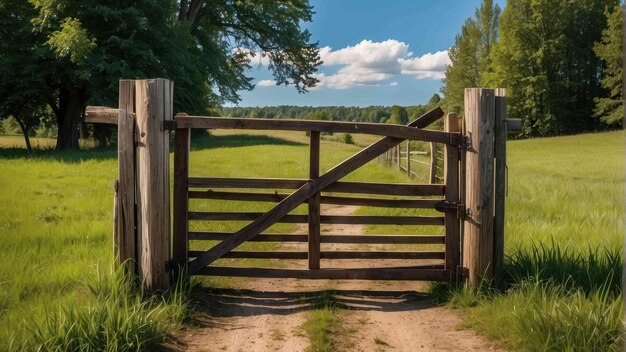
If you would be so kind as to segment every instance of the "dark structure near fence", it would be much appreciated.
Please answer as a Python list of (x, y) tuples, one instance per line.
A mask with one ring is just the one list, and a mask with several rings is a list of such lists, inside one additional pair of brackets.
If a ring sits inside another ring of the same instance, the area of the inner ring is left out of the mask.
[[(148, 289), (155, 291), (166, 289), (174, 276), (180, 274), (261, 277), (288, 277), (308, 279), (467, 280), (471, 285), (481, 278), (499, 277), (503, 258), (506, 137), (505, 98), (503, 89), (466, 89), (465, 118), (449, 113), (444, 119), (444, 132), (424, 129), (444, 115), (438, 107), (405, 126), (349, 122), (251, 119), (174, 115), (172, 109), (173, 83), (164, 79), (120, 81), (119, 108), (88, 107), (86, 117), (87, 123), (109, 123), (118, 125), (119, 175), (115, 184), (114, 241), (116, 257), (144, 281)], [(309, 179), (228, 178), (189, 176), (190, 138), (192, 128), (217, 129), (283, 130), (310, 132)], [(444, 182), (440, 184), (395, 184), (339, 181), (345, 176), (407, 140), (417, 140), (444, 145)], [(378, 135), (382, 138), (334, 167), (324, 174), (320, 173), (320, 132), (360, 133)], [(321, 234), (320, 225), (325, 224), (386, 224), (443, 226), (442, 235), (361, 235)], [(321, 215), (320, 204), (339, 204), (375, 207), (437, 209), (441, 216), (385, 216)], [(213, 199), (277, 203), (266, 213), (197, 211), (189, 209), (189, 199)], [(415, 244), (441, 244), (443, 251), (322, 251), (320, 243)], [(266, 268), (216, 265), (221, 258), (263, 258), (308, 260), (308, 269)], [(353, 259), (398, 259), (415, 261), (414, 265), (399, 267), (325, 268), (320, 260)], [(235, 249), (246, 241), (299, 242), (308, 244), (308, 251), (247, 251)], [(233, 233), (188, 231), (190, 221), (248, 221), (247, 225)], [(273, 224), (286, 223), (308, 223), (308, 234), (279, 234), (266, 232)], [(169, 133), (174, 133), (174, 201), (170, 202)], [(189, 240), (219, 242), (206, 251), (189, 251)], [(294, 209), (305, 203), (309, 211), (307, 215), (290, 214)], [(170, 204), (173, 204), (173, 233), (170, 232)]]

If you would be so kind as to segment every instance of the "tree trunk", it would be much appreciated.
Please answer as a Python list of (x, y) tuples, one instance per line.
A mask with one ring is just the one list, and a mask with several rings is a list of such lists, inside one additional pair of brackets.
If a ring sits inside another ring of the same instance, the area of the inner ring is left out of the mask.
[(59, 95), (59, 114), (57, 114), (57, 118), (58, 132), (56, 150), (79, 149), (79, 131), (80, 123), (84, 109), (85, 99), (84, 91), (73, 88), (69, 89), (61, 87)]
[(30, 142), (29, 133), (29, 128), (18, 116), (14, 116), (15, 119), (18, 123), (21, 129), (24, 136), (26, 146), (29, 153), (32, 153), (32, 147)]

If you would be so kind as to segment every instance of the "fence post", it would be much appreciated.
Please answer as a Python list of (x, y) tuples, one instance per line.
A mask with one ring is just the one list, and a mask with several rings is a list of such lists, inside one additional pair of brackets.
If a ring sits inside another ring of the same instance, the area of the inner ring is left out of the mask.
[(117, 198), (116, 206), (117, 214), (116, 228), (114, 241), (115, 255), (120, 264), (126, 263), (128, 271), (134, 275), (136, 272), (138, 259), (137, 244), (135, 204), (136, 169), (135, 160), (135, 136), (136, 122), (133, 115), (135, 99), (135, 80), (119, 80), (119, 98), (118, 129), (118, 165)]
[(406, 152), (406, 156), (407, 168), (406, 166), (407, 177), (410, 177), (411, 175), (411, 167), (410, 148), (410, 141), (411, 140), (407, 141)]
[(398, 144), (396, 147), (397, 163), (397, 167), (400, 172), (402, 170), (401, 163), (401, 144)]
[[(456, 278), (457, 269), (460, 264), (460, 220), (457, 212), (446, 212), (445, 215), (445, 259), (445, 268), (451, 270), (453, 274), (453, 278)], [(444, 154), (445, 199), (449, 202), (456, 204), (460, 204), (459, 181), (459, 163), (460, 157), (459, 152), (459, 148), (450, 144), (446, 144)], [(453, 113), (449, 113), (444, 120), (444, 131), (451, 133), (458, 133), (458, 115)]]
[(494, 256), (493, 260), (494, 264), (494, 283), (496, 287), (501, 287), (502, 281), (501, 282), (504, 259), (504, 237), (505, 203), (506, 161), (506, 145), (507, 135), (506, 112), (506, 89), (495, 89), (495, 157), (496, 161), (495, 172), (495, 206), (494, 229)]
[(437, 163), (437, 156), (436, 158), (437, 150), (437, 144), (433, 142), (430, 142), (430, 165), (429, 182), (432, 183), (436, 183), (437, 181), (436, 173)]
[(463, 257), (463, 266), (468, 269), (468, 281), (470, 285), (476, 285), (483, 279), (491, 280), (493, 261), (493, 227), (494, 197), (493, 193), (494, 161), (495, 94), (493, 89), (467, 88), (465, 92), (465, 124), (466, 132), (470, 139), (470, 146), (466, 152), (466, 190), (465, 197), (467, 212), (464, 224)]
[[(309, 226), (308, 243), (308, 263), (309, 269), (320, 269), (320, 244), (321, 240), (320, 221), (320, 194), (319, 192), (308, 199), (308, 222)], [(316, 131), (311, 131), (310, 136), (310, 179), (313, 180), (319, 178), (320, 150), (320, 132)]]
[(139, 258), (139, 274), (149, 291), (159, 291), (167, 289), (169, 285), (170, 246), (170, 212), (169, 169), (169, 133), (164, 127), (164, 121), (171, 118), (172, 114), (173, 83), (165, 79), (135, 80), (135, 99), (137, 126), (137, 171), (138, 233), (141, 246)]
[(174, 148), (174, 195), (173, 204), (174, 208), (173, 213), (172, 260), (176, 270), (180, 270), (175, 275), (185, 275), (188, 261), (188, 187), (189, 165), (190, 141), (190, 129), (186, 128), (182, 128), (175, 131)]

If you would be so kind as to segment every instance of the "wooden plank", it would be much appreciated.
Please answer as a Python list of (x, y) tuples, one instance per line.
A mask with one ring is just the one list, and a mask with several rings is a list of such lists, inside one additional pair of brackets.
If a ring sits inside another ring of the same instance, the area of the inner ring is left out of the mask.
[(370, 280), (415, 280), (438, 281), (449, 281), (451, 277), (450, 272), (444, 269), (432, 269), (396, 268), (366, 268), (344, 269), (320, 269), (312, 270), (290, 269), (253, 268), (241, 267), (231, 267), (212, 266), (202, 268), (194, 274), (200, 275), (223, 276), (256, 277), (259, 278), (286, 278), (309, 279), (347, 279)]
[[(323, 192), (348, 193), (375, 194), (405, 196), (444, 196), (444, 186), (436, 184), (395, 184), (381, 183), (359, 182), (335, 182), (322, 189)], [(209, 187), (214, 188), (243, 188), (256, 189), (260, 188), (269, 189), (296, 189), (300, 188), (306, 184), (308, 180), (294, 179), (256, 178), (230, 178), (208, 177), (189, 177), (189, 188)]]
[[(316, 192), (312, 197), (308, 199), (308, 269), (319, 269), (320, 267), (320, 210), (320, 192)], [(310, 179), (314, 180), (318, 178), (320, 173), (320, 132), (312, 131), (310, 135)]]
[[(445, 252), (416, 252), (394, 251), (324, 251), (320, 253), (322, 259), (405, 259), (410, 260), (433, 259), (445, 259)], [(284, 251), (231, 251), (221, 258), (230, 258), (265, 259), (282, 259), (303, 260), (308, 258), (308, 252)], [(205, 252), (203, 251), (189, 251), (189, 257), (194, 258)]]
[(465, 124), (466, 132), (471, 140), (471, 147), (466, 150), (466, 188), (465, 199), (468, 213), (464, 222), (463, 259), (463, 266), (468, 269), (468, 281), (470, 285), (478, 285), (483, 278), (490, 280), (492, 272), (493, 246), (493, 217), (494, 201), (493, 194), (494, 164), (493, 160), (494, 152), (495, 99), (494, 89), (468, 88), (465, 92)]
[(387, 251), (323, 251), (321, 254), (322, 259), (410, 259), (445, 259), (445, 252), (421, 252)]
[[(264, 231), (277, 221), (282, 218), (313, 195), (321, 191), (333, 183), (379, 156), (386, 151), (400, 143), (402, 139), (390, 137), (386, 137), (365, 148), (356, 154), (339, 164), (315, 180), (308, 182), (274, 207), (274, 208), (240, 230), (233, 236), (228, 238), (212, 248), (189, 264), (190, 273), (195, 273), (203, 267), (213, 262), (223, 255), (247, 240)], [(440, 108), (436, 108), (424, 115), (440, 115), (444, 114)], [(421, 118), (408, 125), (414, 128)]]
[(115, 255), (121, 263), (127, 262), (129, 272), (134, 274), (137, 270), (138, 258), (138, 239), (136, 229), (135, 196), (136, 174), (135, 147), (135, 139), (136, 121), (133, 115), (135, 98), (135, 82), (131, 80), (119, 80), (119, 103), (117, 136), (118, 150), (118, 201), (117, 206), (118, 220), (118, 241), (116, 245), (117, 249)]
[(507, 133), (506, 110), (506, 89), (495, 89), (495, 157), (496, 161), (495, 172), (495, 210), (493, 234), (494, 248), (493, 258), (494, 278), (494, 284), (498, 287), (502, 287), (502, 280), (504, 257), (504, 240), (505, 210), (506, 184), (506, 151)]
[[(434, 199), (385, 199), (373, 198), (351, 197), (321, 196), (320, 200), (322, 204), (350, 205), (359, 206), (378, 207), (401, 208), (433, 208), (442, 200)], [(209, 191), (188, 191), (189, 198), (196, 199), (212, 199), (242, 201), (265, 202), (279, 202), (288, 196), (288, 194), (270, 193), (231, 192), (225, 192), (208, 190)]]
[[(520, 119), (513, 119), (505, 118), (505, 126), (506, 124), (507, 133), (510, 132), (520, 132), (522, 127), (522, 120)], [(506, 89), (500, 88), (498, 89), (504, 91), (504, 93), (501, 93), (506, 95)]]
[[(460, 264), (460, 221), (457, 213), (448, 211), (445, 215), (445, 223), (446, 243), (445, 247), (446, 255), (446, 260), (445, 264), (447, 269), (456, 274), (457, 268)], [(444, 164), (444, 173), (446, 189), (446, 194), (445, 199), (450, 203), (460, 204), (459, 183), (459, 167), (460, 155), (458, 147), (446, 145), (444, 151), (445, 155)], [(444, 129), (449, 132), (458, 132), (458, 116), (453, 113), (449, 113), (444, 121)]]
[(163, 79), (152, 79), (150, 80), (137, 80), (135, 84), (138, 147), (137, 148), (138, 170), (138, 209), (141, 216), (140, 235), (141, 239), (140, 264), (140, 276), (149, 291), (162, 291), (169, 287), (168, 267), (170, 259), (170, 213), (169, 196), (170, 192), (169, 171), (169, 133), (163, 129), (163, 122), (171, 117), (172, 105), (172, 96), (171, 81)]
[[(85, 123), (90, 123), (111, 124), (118, 125), (120, 109), (113, 108), (100, 106), (87, 106), (85, 110)], [(135, 118), (134, 112), (125, 112)]]
[(189, 207), (188, 192), (189, 161), (190, 145), (190, 129), (178, 129), (175, 131), (174, 148), (174, 182), (173, 223), (172, 250), (173, 262), (181, 272), (185, 273), (187, 269), (188, 255), (188, 220), (187, 216)]
[[(344, 216), (332, 215), (321, 215), (320, 222), (324, 224), (385, 224), (408, 225), (444, 225), (444, 217), (424, 216), (360, 216), (348, 215)], [(193, 211), (188, 213), (188, 219), (191, 221), (197, 221), (201, 220), (208, 221), (252, 221), (262, 217), (267, 213), (249, 212), (197, 212)], [(274, 222), (278, 223), (308, 223), (309, 219), (308, 215), (286, 215)]]
[[(399, 235), (320, 235), (321, 243), (348, 243), (377, 244), (445, 244), (445, 236), (419, 235), (411, 235), (407, 236)], [(259, 234), (248, 241), (255, 242), (308, 242), (308, 235), (292, 234)], [(189, 240), (223, 240), (234, 234), (231, 233), (209, 232), (189, 232)]]
[(404, 139), (420, 140), (428, 142), (451, 143), (456, 144), (460, 143), (458, 136), (439, 131), (425, 130), (420, 127), (389, 124), (354, 122), (278, 119), (235, 118), (231, 117), (211, 117), (176, 115), (177, 128), (223, 129), (281, 130), (294, 131), (311, 131), (331, 133), (355, 133), (376, 135)]

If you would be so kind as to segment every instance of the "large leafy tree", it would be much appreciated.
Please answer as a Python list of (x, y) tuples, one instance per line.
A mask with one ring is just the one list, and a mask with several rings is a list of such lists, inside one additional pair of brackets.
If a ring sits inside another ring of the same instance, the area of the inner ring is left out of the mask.
[(444, 106), (448, 111), (459, 112), (463, 110), (464, 89), (470, 87), (477, 87), (484, 84), (484, 76), (489, 72), (491, 63), (491, 50), (498, 37), (498, 26), (501, 10), (498, 4), (494, 5), (492, 0), (484, 0), (480, 7), (475, 12), (474, 17), (468, 18), (461, 28), (461, 33), (456, 37), (454, 45), (450, 48), (449, 53), (451, 64), (446, 68), (445, 77), (443, 81), (444, 85), (441, 90), (444, 96)]
[(602, 31), (606, 27), (605, 8), (617, 6), (618, 0), (572, 0), (564, 2), (551, 0), (509, 0), (503, 12), (499, 27), (499, 40), (493, 50), (492, 60), (493, 74), (489, 75), (489, 84), (508, 88), (508, 112), (511, 117), (522, 118), (523, 122), (522, 134), (528, 136), (578, 132), (598, 128), (598, 120), (593, 117), (594, 103), (593, 98), (602, 95), (600, 81), (602, 64), (593, 51), (594, 43), (600, 40)]
[(607, 9), (606, 14), (608, 23), (607, 27), (602, 33), (602, 39), (594, 45), (594, 51), (604, 64), (603, 70), (602, 87), (608, 91), (608, 95), (595, 98), (595, 116), (599, 118), (606, 123), (614, 125), (621, 125), (624, 118), (624, 103), (622, 95), (622, 79), (623, 71), (622, 42), (623, 29), (622, 28), (623, 16), (621, 6), (617, 6), (610, 10)]
[[(39, 69), (33, 76), (45, 85), (44, 98), (55, 114), (58, 127), (57, 149), (77, 148), (79, 126), (86, 103), (115, 105), (118, 78), (168, 77), (175, 81), (176, 88), (174, 100), (175, 110), (193, 113), (204, 113), (210, 108), (226, 101), (237, 102), (239, 98), (238, 91), (252, 89), (251, 79), (246, 74), (252, 56), (259, 55), (267, 59), (278, 83), (292, 85), (302, 93), (317, 82), (313, 75), (320, 62), (316, 43), (310, 42), (310, 33), (300, 27), (301, 21), (311, 21), (312, 9), (307, 0), (287, 0), (278, 2), (269, 0), (244, 1), (240, 0), (183, 1), (165, 0), (108, 1), (98, 0), (30, 0), (18, 6), (2, 6), (0, 17), (24, 20), (19, 23), (31, 25), (23, 49)], [(0, 56), (3, 60), (16, 62), (13, 52), (2, 48)], [(19, 65), (14, 64), (8, 70), (27, 75)], [(3, 42), (10, 33), (3, 33)]]

